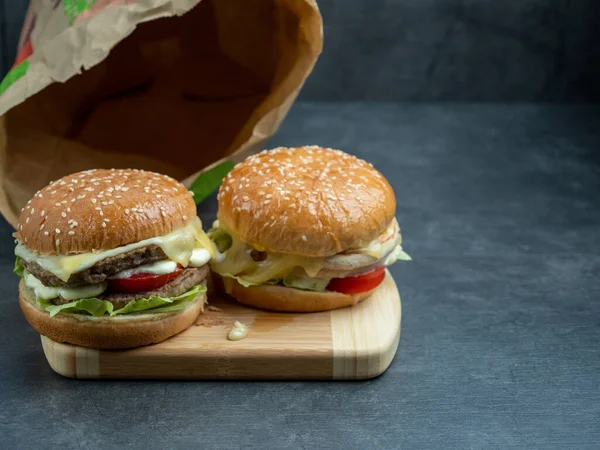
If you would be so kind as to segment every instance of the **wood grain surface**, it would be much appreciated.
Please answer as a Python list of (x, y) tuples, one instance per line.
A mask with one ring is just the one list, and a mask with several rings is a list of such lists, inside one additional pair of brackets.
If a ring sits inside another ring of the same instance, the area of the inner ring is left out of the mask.
[[(364, 379), (376, 377), (386, 370), (395, 355), (400, 336), (401, 308), (400, 297), (395, 283), (388, 272), (384, 281), (371, 297), (356, 306), (323, 313), (303, 314), (273, 313), (248, 308), (224, 297), (210, 297), (210, 304), (220, 310), (207, 310), (192, 327), (160, 344), (128, 350), (102, 351), (58, 343), (42, 336), (42, 345), (49, 364), (60, 375), (76, 378), (211, 379)], [(248, 336), (241, 341), (227, 341), (227, 335), (236, 319), (248, 327)]]

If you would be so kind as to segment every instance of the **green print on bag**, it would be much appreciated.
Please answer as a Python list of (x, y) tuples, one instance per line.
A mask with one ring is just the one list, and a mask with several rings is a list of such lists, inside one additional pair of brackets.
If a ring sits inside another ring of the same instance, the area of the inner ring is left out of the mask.
[(72, 25), (75, 20), (80, 14), (88, 9), (93, 6), (96, 0), (63, 0), (64, 12), (65, 16), (69, 17), (69, 24)]
[(25, 60), (10, 70), (0, 84), (0, 96), (7, 90), (9, 86), (22, 77), (23, 77), (29, 68), (29, 61)]

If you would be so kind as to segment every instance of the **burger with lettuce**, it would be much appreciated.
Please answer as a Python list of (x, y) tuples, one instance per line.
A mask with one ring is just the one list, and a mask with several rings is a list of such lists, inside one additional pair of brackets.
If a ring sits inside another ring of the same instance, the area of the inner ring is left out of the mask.
[(19, 295), (20, 306), (28, 322), (40, 333), (55, 341), (102, 349), (128, 348), (157, 343), (188, 328), (203, 310), (206, 299), (206, 278), (209, 272), (208, 262), (214, 253), (213, 245), (204, 232), (190, 192), (177, 181), (164, 175), (136, 170), (99, 170), (76, 173), (53, 182), (35, 194), (22, 210), (16, 234), (16, 254), (15, 273), (20, 276)]
[(385, 278), (387, 266), (399, 259), (408, 261), (410, 257), (403, 251), (400, 230), (395, 216), (396, 202), (394, 193), (388, 182), (371, 164), (338, 150), (309, 146), (297, 148), (279, 148), (252, 156), (236, 166), (225, 178), (218, 195), (218, 219), (208, 233), (218, 249), (218, 255), (211, 263), (211, 269), (220, 277), (224, 291), (243, 304), (267, 310), (295, 312), (323, 311), (353, 305), (367, 298)]

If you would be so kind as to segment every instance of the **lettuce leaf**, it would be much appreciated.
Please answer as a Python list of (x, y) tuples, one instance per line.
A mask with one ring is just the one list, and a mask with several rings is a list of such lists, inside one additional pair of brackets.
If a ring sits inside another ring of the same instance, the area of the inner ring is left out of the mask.
[(20, 257), (17, 256), (15, 261), (13, 273), (22, 278), (24, 275), (24, 267), (21, 263), (20, 261)]
[(213, 228), (207, 233), (212, 240), (220, 253), (226, 252), (232, 245), (232, 239), (230, 235), (222, 230), (217, 228)]
[(115, 309), (113, 304), (105, 300), (94, 298), (81, 299), (61, 305), (53, 305), (51, 301), (39, 299), (37, 301), (40, 308), (50, 313), (51, 318), (59, 313), (82, 313), (91, 315), (95, 317), (133, 314), (142, 312), (149, 313), (159, 313), (174, 312), (182, 310), (191, 302), (193, 301), (198, 293), (206, 291), (206, 286), (198, 285), (180, 296), (165, 298), (154, 296), (147, 298), (137, 300), (133, 300), (123, 307), (119, 309)]
[(408, 261), (412, 261), (412, 258), (407, 253), (402, 250), (398, 251), (398, 260)]
[(234, 276), (229, 274), (224, 276), (235, 279), (239, 284), (245, 287), (249, 287), (264, 284), (276, 285), (281, 284), (287, 287), (303, 290), (306, 290), (320, 292), (325, 292), (330, 280), (326, 279), (317, 279), (288, 277), (281, 279), (272, 279), (262, 283), (257, 283), (248, 281), (241, 276)]
[(319, 292), (325, 292), (326, 288), (330, 281), (329, 279), (310, 278), (306, 277), (301, 278), (291, 277), (283, 278), (282, 282), (285, 286), (301, 290), (305, 290)]
[[(244, 287), (248, 287), (255, 286), (261, 284), (265, 284), (263, 283), (258, 283), (250, 282), (246, 280), (242, 277), (241, 276), (225, 275), (226, 276), (235, 279), (238, 283)], [(275, 284), (277, 283), (273, 283), (271, 284)]]
[(100, 317), (106, 315), (113, 315), (114, 306), (110, 302), (94, 298), (87, 298), (78, 300), (64, 304), (58, 305), (54, 305), (50, 302), (48, 300), (38, 299), (38, 304), (42, 306), (43, 304), (43, 309), (50, 313), (50, 317), (53, 317), (59, 313), (63, 312), (66, 313), (86, 313), (95, 317)]
[(194, 200), (196, 204), (200, 204), (214, 192), (219, 188), (224, 178), (231, 170), (235, 165), (235, 163), (227, 160), (204, 172), (199, 175), (189, 188), (194, 194)]

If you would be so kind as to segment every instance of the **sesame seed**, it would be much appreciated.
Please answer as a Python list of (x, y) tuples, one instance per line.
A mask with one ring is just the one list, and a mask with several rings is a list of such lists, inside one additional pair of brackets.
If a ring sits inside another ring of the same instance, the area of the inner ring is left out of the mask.
[(128, 214), (130, 213), (130, 210), (129, 209), (125, 209), (125, 213)]
[(71, 230), (72, 231), (68, 231), (68, 235), (74, 235), (75, 233), (75, 232)]
[(103, 211), (99, 211), (100, 216), (101, 216), (105, 215), (103, 213)]
[(68, 215), (64, 212), (62, 212), (61, 215), (63, 218), (66, 218), (67, 216)]
[(61, 233), (60, 229), (56, 228), (55, 230), (56, 234), (60, 234)]
[(102, 222), (102, 227), (105, 228), (106, 226), (106, 222)]
[(30, 218), (28, 216), (26, 219), (26, 223), (29, 223)]
[(40, 227), (40, 231), (44, 229), (43, 228), (45, 227), (45, 224), (42, 224)]
[(44, 231), (44, 235), (47, 236), (49, 235), (49, 232), (48, 231)]
[(35, 210), (36, 209), (32, 208), (31, 207), (30, 214), (33, 214)]
[(183, 220), (187, 220), (187, 216), (185, 215), (183, 215)]
[(55, 206), (61, 206), (61, 203), (55, 203)]
[(58, 240), (57, 238), (55, 242), (57, 247), (58, 245), (59, 247), (60, 242), (59, 238)]
[(92, 198), (91, 201), (91, 202), (95, 204), (97, 201), (97, 199), (96, 198)]
[(165, 211), (161, 211), (161, 215), (164, 217), (166, 217), (166, 215)]

